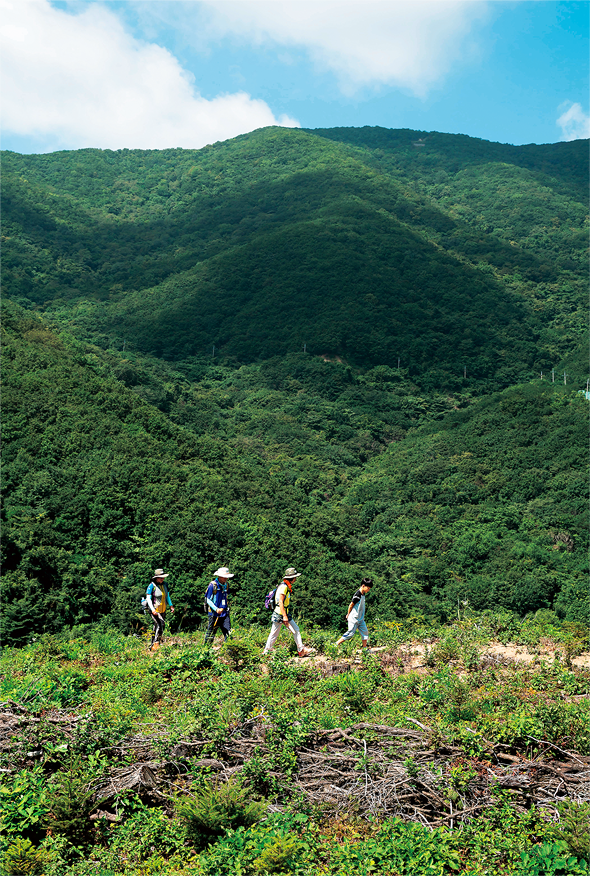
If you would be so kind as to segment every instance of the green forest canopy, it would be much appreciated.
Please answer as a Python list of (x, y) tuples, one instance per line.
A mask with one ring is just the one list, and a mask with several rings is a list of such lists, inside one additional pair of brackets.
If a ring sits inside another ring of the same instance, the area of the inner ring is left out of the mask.
[[(171, 569), (178, 624), (195, 625), (209, 572), (222, 560), (236, 568), (234, 609), (247, 620), (265, 621), (262, 598), (287, 563), (303, 568), (297, 611), (311, 623), (335, 624), (360, 575), (372, 574), (378, 584), (372, 609), (386, 619), (420, 612), (444, 619), (465, 598), (478, 609), (499, 605), (523, 613), (551, 607), (568, 619), (589, 621), (587, 595), (586, 399), (586, 306), (587, 144), (581, 141), (538, 147), (514, 147), (425, 132), (346, 129), (312, 132), (269, 128), (197, 151), (82, 151), (33, 156), (4, 153), (4, 526), (4, 642), (21, 643), (33, 633), (107, 618), (124, 630), (133, 623), (149, 571), (162, 563)], [(538, 379), (552, 368), (566, 370), (569, 384)]]

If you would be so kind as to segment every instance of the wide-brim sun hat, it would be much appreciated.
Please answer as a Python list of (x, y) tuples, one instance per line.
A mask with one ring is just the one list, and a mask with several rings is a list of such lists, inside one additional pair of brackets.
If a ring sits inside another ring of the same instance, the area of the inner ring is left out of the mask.
[(283, 576), (283, 578), (290, 579), (296, 578), (301, 576), (302, 573), (297, 572), (295, 568), (293, 567), (288, 567), (285, 572)]
[(169, 573), (165, 574), (163, 569), (159, 568), (154, 571), (153, 576), (155, 578), (164, 578), (168, 577)]
[(221, 567), (215, 571), (214, 574), (215, 577), (233, 578), (234, 576), (227, 567)]

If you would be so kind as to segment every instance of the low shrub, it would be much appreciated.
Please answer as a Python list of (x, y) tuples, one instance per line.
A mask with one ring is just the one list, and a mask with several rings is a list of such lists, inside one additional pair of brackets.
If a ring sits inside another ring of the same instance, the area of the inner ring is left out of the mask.
[(305, 847), (303, 843), (295, 837), (285, 837), (279, 836), (273, 842), (266, 846), (259, 856), (254, 859), (253, 864), (255, 872), (267, 874), (280, 874), (292, 872), (293, 868), (297, 861), (298, 856)]
[(590, 864), (590, 803), (579, 804), (573, 801), (566, 801), (558, 806), (560, 821), (558, 831), (560, 839), (566, 842), (570, 853)]
[(228, 829), (234, 829), (240, 826), (249, 826), (261, 819), (265, 812), (267, 805), (265, 800), (253, 800), (251, 791), (244, 786), (237, 779), (233, 778), (223, 784), (215, 785), (208, 784), (199, 790), (198, 796), (179, 798), (176, 811), (185, 823), (188, 836), (196, 846), (202, 846), (215, 837), (221, 835)]
[(72, 843), (77, 846), (84, 846), (91, 837), (91, 828), (90, 815), (99, 805), (99, 801), (94, 801), (92, 793), (89, 789), (89, 782), (90, 778), (81, 759), (72, 759), (65, 769), (55, 774), (52, 778), (49, 790), (50, 810), (46, 818), (46, 824), (52, 835), (64, 836)]
[(223, 659), (228, 662), (230, 668), (236, 671), (249, 667), (258, 663), (260, 659), (259, 652), (252, 643), (244, 639), (236, 638), (229, 638), (223, 646)]
[(47, 856), (43, 850), (35, 848), (29, 839), (18, 838), (9, 845), (2, 857), (1, 867), (0, 871), (3, 876), (31, 876), (42, 872)]

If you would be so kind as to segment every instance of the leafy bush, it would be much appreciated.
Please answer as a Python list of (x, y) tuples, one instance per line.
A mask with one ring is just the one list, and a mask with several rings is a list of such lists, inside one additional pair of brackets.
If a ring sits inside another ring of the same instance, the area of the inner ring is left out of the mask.
[(270, 874), (279, 874), (291, 872), (297, 860), (298, 856), (306, 846), (297, 837), (281, 837), (276, 838), (273, 842), (266, 846), (259, 856), (254, 859), (253, 864), (254, 870), (259, 873)]
[(9, 845), (4, 854), (0, 866), (0, 872), (5, 876), (24, 876), (38, 874), (42, 872), (47, 856), (45, 850), (36, 849), (28, 839), (18, 838)]
[(588, 869), (586, 863), (569, 854), (566, 842), (544, 842), (521, 854), (521, 864), (517, 871), (518, 876), (586, 876)]
[(219, 785), (206, 785), (193, 797), (184, 797), (177, 801), (176, 810), (186, 825), (188, 836), (197, 846), (202, 845), (229, 829), (234, 829), (240, 826), (250, 826), (263, 817), (267, 805), (265, 800), (252, 800), (250, 790), (242, 785), (238, 779), (233, 778)]
[(427, 874), (442, 874), (460, 871), (460, 855), (454, 846), (453, 837), (449, 833), (439, 830), (431, 831), (419, 825), (413, 824), (406, 824), (397, 819), (392, 819), (381, 827), (374, 836), (367, 837), (362, 843), (354, 842), (344, 842), (342, 846), (331, 849), (328, 873), (336, 875), (344, 872), (363, 873), (371, 872), (384, 874), (394, 872), (423, 876)]
[(32, 841), (38, 840), (43, 836), (42, 825), (49, 811), (51, 797), (45, 781), (45, 777), (41, 767), (37, 766), (30, 770), (22, 770), (9, 777), (4, 775), (0, 789), (0, 824), (3, 834), (8, 838), (23, 837)]
[(183, 823), (177, 819), (168, 817), (161, 809), (138, 803), (135, 808), (116, 829), (109, 843), (109, 848), (115, 858), (124, 856), (128, 862), (139, 863), (147, 860), (154, 854), (168, 856), (184, 846), (186, 839), (186, 835)]

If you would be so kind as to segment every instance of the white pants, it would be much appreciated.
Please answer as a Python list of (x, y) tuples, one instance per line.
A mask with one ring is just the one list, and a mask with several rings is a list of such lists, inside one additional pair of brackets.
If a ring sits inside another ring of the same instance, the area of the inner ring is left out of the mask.
[[(271, 630), (263, 653), (267, 653), (272, 650), (279, 636), (281, 629), (284, 625), (282, 617), (273, 613)], [(303, 649), (303, 643), (299, 628), (295, 622), (290, 618), (287, 629), (293, 634), (298, 652)]]
[(347, 640), (351, 639), (354, 635), (357, 630), (364, 641), (368, 641), (368, 630), (364, 619), (360, 620), (355, 619), (353, 616), (349, 616), (348, 623), (348, 631), (342, 635), (342, 639)]

